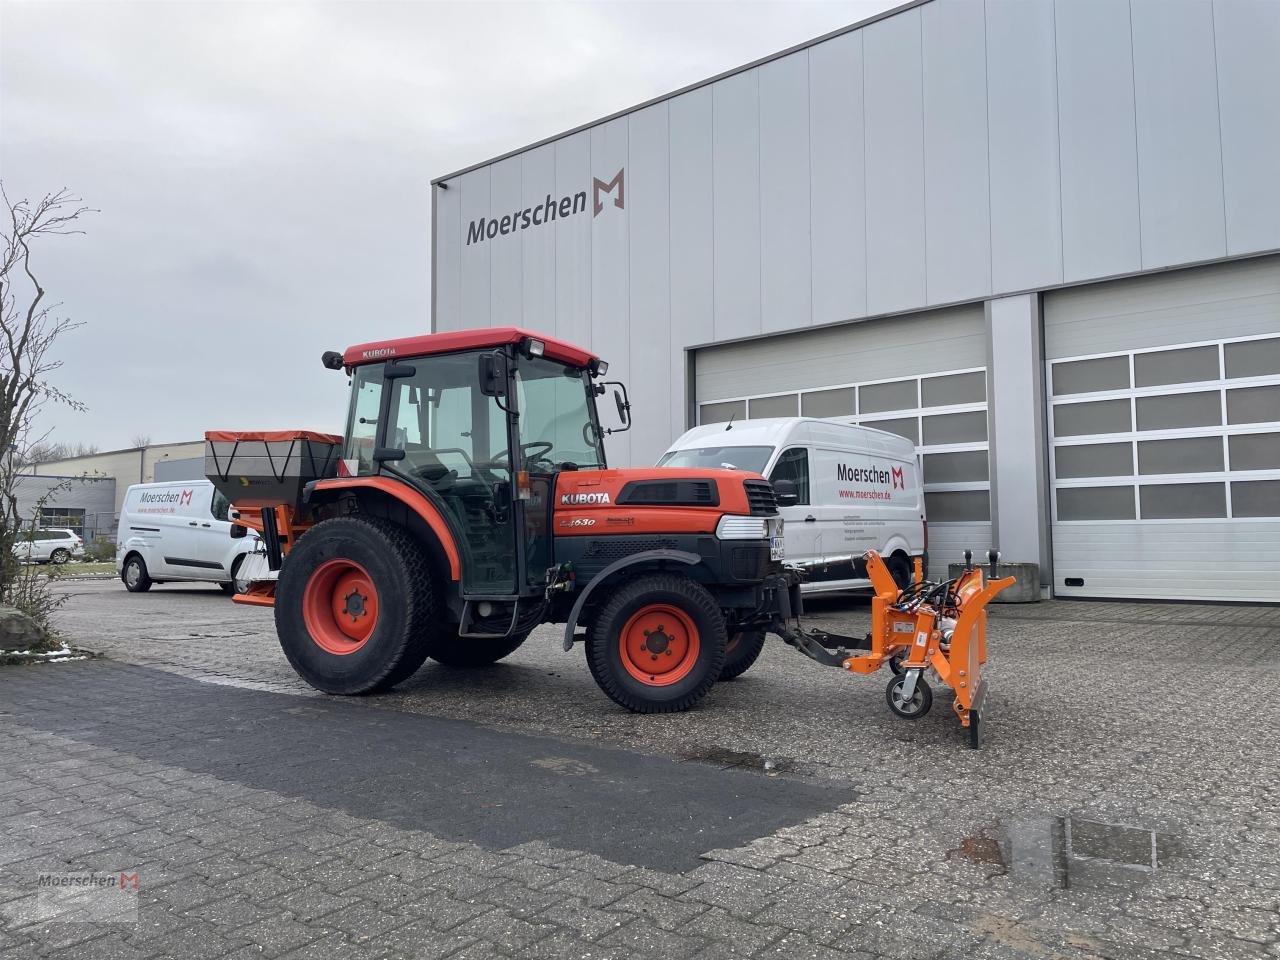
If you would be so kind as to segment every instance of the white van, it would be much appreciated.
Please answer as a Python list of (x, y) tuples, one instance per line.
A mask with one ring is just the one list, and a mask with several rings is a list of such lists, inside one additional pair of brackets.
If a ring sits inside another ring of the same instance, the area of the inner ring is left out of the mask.
[(251, 534), (234, 540), (230, 535), (229, 502), (206, 480), (135, 484), (128, 488), (118, 526), (116, 560), (117, 571), (129, 592), (146, 592), (152, 584), (173, 581), (217, 582), (227, 594), (247, 589), (247, 582), (236, 580), (244, 555), (254, 550), (259, 538)]
[(868, 586), (861, 557), (869, 548), (879, 551), (900, 584), (911, 578), (914, 558), (927, 552), (927, 532), (919, 462), (912, 441), (880, 430), (813, 418), (772, 418), (697, 426), (679, 437), (659, 461), (659, 466), (729, 468), (758, 472), (774, 483), (785, 479), (793, 484), (797, 502), (779, 508), (783, 517), (786, 560), (809, 568), (805, 592), (825, 592)]

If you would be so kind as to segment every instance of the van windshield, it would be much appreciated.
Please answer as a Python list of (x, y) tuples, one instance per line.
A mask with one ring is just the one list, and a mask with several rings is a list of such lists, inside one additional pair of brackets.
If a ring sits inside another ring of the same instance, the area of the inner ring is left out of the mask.
[(710, 468), (731, 469), (762, 473), (772, 453), (774, 448), (769, 446), (722, 446), (679, 450), (668, 452), (659, 462), (658, 466), (675, 467)]

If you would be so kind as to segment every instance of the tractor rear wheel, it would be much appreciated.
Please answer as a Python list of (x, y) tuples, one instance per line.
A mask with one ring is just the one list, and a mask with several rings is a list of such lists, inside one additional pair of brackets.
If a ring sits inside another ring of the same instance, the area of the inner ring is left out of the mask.
[(704, 696), (720, 676), (725, 658), (726, 634), (724, 618), (713, 596), (701, 585), (685, 577), (668, 574), (650, 574), (621, 584), (601, 607), (588, 632), (586, 650), (590, 673), (606, 695), (622, 706), (639, 714), (685, 711)]
[(427, 555), (403, 527), (385, 520), (343, 517), (322, 521), (301, 537), (279, 572), (274, 617), (282, 649), (295, 670), (313, 687), (330, 694), (357, 695), (383, 690), (411, 676), (425, 660), (436, 604)]
[(457, 635), (455, 626), (444, 627), (432, 640), (429, 649), (430, 658), (445, 666), (461, 668), (476, 668), (492, 665), (515, 651), (529, 636), (528, 632), (515, 634), (509, 637), (487, 638), (463, 637)]
[(731, 636), (727, 642), (725, 661), (719, 677), (720, 681), (732, 680), (745, 672), (755, 663), (763, 649), (765, 641), (764, 631), (742, 631)]

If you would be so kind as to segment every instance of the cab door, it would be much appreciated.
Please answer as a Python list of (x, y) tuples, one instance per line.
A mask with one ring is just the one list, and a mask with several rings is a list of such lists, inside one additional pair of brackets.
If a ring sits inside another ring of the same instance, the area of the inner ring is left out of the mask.
[(767, 478), (772, 483), (782, 480), (793, 482), (798, 500), (794, 505), (780, 507), (779, 512), (784, 521), (784, 536), (787, 561), (799, 563), (814, 561), (820, 559), (820, 527), (813, 500), (808, 448), (798, 446), (784, 449), (778, 456)]

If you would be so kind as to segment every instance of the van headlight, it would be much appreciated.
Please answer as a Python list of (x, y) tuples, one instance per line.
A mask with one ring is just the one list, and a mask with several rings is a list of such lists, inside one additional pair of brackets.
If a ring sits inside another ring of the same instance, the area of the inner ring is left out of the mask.
[(782, 518), (733, 515), (725, 515), (720, 518), (716, 530), (716, 537), (723, 540), (760, 540), (782, 535)]

